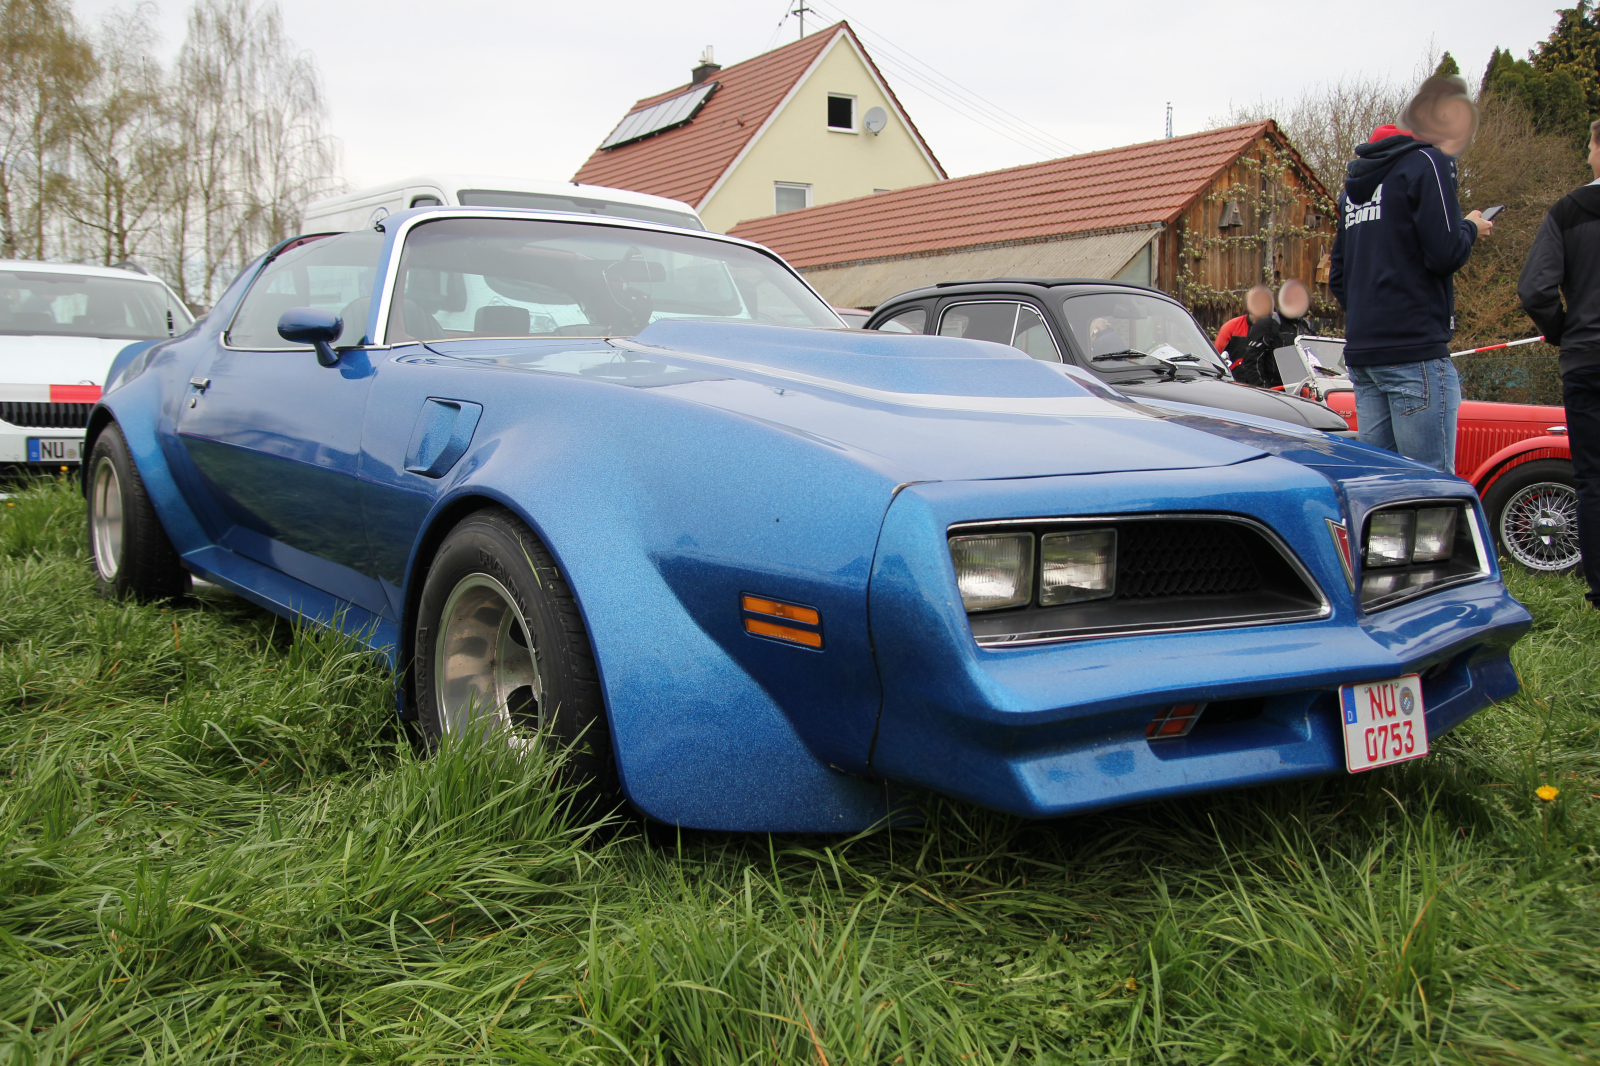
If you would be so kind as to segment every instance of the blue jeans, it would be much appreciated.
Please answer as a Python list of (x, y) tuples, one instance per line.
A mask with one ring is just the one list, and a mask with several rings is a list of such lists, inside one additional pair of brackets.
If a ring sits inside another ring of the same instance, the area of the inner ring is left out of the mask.
[(1461, 398), (1458, 373), (1448, 357), (1425, 361), (1377, 366), (1349, 366), (1349, 373), (1354, 389), (1361, 442), (1389, 450), (1449, 473), (1454, 473), (1457, 432), (1457, 416)]

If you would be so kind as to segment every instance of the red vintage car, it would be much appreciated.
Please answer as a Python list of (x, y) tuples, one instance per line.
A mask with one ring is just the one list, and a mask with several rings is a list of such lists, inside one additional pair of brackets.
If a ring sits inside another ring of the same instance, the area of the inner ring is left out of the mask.
[[(1577, 504), (1564, 407), (1463, 400), (1458, 415), (1457, 474), (1472, 483), (1480, 495), (1500, 553), (1524, 567), (1541, 572), (1573, 571), (1580, 559), (1576, 522)], [(1343, 361), (1344, 339), (1308, 336), (1277, 352), (1278, 367), (1286, 390), (1324, 403), (1344, 417), (1352, 429), (1358, 428), (1354, 396)]]

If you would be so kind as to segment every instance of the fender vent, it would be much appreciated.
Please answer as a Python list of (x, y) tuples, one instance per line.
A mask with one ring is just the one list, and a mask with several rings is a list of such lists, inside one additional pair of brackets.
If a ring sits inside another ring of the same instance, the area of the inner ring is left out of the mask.
[(0, 401), (0, 421), (21, 427), (72, 428), (86, 428), (94, 403), (64, 403), (9, 401)]

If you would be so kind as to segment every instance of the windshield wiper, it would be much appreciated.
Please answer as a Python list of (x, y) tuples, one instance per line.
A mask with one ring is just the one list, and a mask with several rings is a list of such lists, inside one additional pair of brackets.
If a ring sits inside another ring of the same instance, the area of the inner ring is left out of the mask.
[(1145, 367), (1141, 369), (1165, 370), (1167, 374), (1167, 381), (1176, 380), (1178, 365), (1163, 357), (1131, 349), (1124, 349), (1117, 352), (1103, 354), (1091, 357), (1091, 362), (1096, 363), (1113, 360), (1131, 361), (1135, 358), (1152, 359), (1158, 363), (1159, 367)]
[(1225, 375), (1221, 368), (1191, 353), (1187, 353), (1182, 355), (1173, 357), (1164, 361), (1173, 363), (1194, 364), (1193, 368), (1203, 372), (1211, 372), (1213, 376), (1220, 380)]

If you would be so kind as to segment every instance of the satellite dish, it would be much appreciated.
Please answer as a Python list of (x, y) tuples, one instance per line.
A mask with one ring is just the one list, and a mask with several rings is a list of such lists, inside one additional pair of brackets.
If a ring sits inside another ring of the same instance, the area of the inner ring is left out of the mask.
[(863, 117), (863, 126), (876, 137), (886, 126), (889, 119), (884, 108), (875, 106), (866, 111)]

